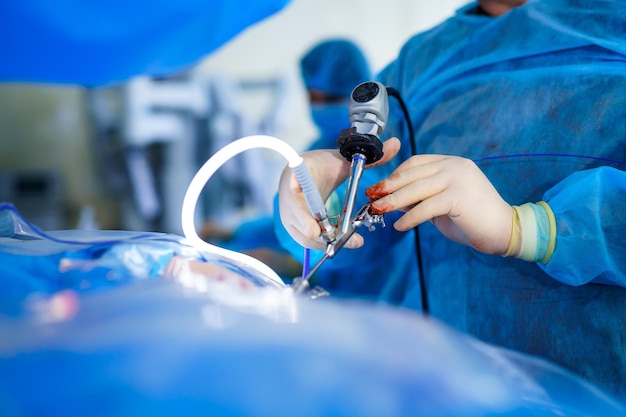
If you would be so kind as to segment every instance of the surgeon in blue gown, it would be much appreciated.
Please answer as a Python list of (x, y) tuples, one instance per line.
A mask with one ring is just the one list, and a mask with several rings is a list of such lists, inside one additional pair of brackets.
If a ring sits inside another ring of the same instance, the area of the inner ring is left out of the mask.
[[(590, 2), (575, 0), (483, 0), (468, 4), (438, 26), (412, 37), (381, 75), (383, 84), (396, 88), (407, 104), (414, 136), (410, 139), (403, 115), (392, 99), (383, 161), (365, 172), (372, 176), (363, 180), (359, 205), (373, 199), (373, 208), (386, 216), (388, 227), (354, 236), (342, 253), (322, 266), (344, 274), (333, 291), (347, 290), (360, 297), (358, 286), (376, 288), (379, 300), (420, 311), (490, 343), (543, 357), (569, 369), (626, 401), (626, 172), (626, 37), (626, 4), (620, 0)], [(276, 219), (282, 242), (296, 257), (302, 246), (323, 249), (317, 224), (312, 218), (288, 169), (281, 179), (279, 198), (280, 217)], [(305, 153), (305, 160), (323, 196), (342, 195), (350, 168), (334, 149)]]

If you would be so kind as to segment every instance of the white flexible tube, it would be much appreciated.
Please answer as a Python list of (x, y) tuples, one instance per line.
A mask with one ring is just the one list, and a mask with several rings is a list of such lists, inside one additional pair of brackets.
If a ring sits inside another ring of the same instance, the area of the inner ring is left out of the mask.
[(197, 202), (204, 187), (213, 174), (225, 163), (236, 155), (250, 149), (265, 148), (278, 152), (286, 158), (289, 166), (293, 168), (302, 164), (303, 160), (293, 148), (285, 142), (275, 137), (263, 135), (253, 135), (236, 140), (223, 147), (204, 163), (195, 175), (189, 185), (183, 201), (181, 218), (183, 232), (189, 243), (199, 250), (219, 255), (242, 263), (254, 269), (262, 275), (271, 279), (281, 286), (285, 285), (276, 272), (259, 260), (244, 254), (224, 249), (204, 241), (197, 234), (195, 224), (195, 211)]

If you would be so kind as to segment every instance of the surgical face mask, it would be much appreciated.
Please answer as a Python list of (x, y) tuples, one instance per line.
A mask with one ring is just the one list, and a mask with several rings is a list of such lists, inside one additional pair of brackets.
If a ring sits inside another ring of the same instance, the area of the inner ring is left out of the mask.
[(350, 127), (349, 112), (349, 105), (347, 101), (338, 103), (326, 104), (313, 104), (311, 108), (311, 116), (313, 121), (319, 129), (321, 134), (320, 139), (327, 142), (327, 148), (331, 149), (336, 147), (336, 142), (341, 130), (345, 129)]

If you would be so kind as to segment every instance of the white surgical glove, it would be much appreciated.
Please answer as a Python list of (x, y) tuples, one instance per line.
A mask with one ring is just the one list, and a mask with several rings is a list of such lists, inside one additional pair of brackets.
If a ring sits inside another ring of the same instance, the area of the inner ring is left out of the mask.
[[(281, 221), (292, 238), (302, 246), (314, 249), (324, 249), (326, 244), (320, 236), (321, 230), (316, 220), (311, 213), (298, 183), (290, 168), (286, 167), (282, 174), (279, 185), (279, 210)], [(312, 178), (320, 192), (322, 198), (325, 202), (340, 184), (344, 182), (350, 175), (350, 163), (336, 150), (316, 150), (303, 153), (302, 156)], [(400, 148), (399, 139), (393, 138), (384, 142), (383, 147), (384, 155), (382, 159), (364, 168), (369, 168), (383, 164), (395, 156)], [(344, 247), (349, 248), (356, 248), (363, 245), (363, 237), (355, 233)]]
[(393, 225), (398, 231), (406, 231), (430, 219), (440, 232), (453, 241), (469, 246), (483, 253), (516, 257), (531, 262), (549, 262), (555, 247), (556, 224), (551, 209), (545, 202), (531, 203), (513, 207), (503, 200), (491, 183), (473, 161), (462, 157), (438, 155), (418, 155), (410, 158), (399, 166), (388, 178), (368, 188), (365, 193), (373, 200), (372, 209), (380, 214), (400, 209), (407, 212)]

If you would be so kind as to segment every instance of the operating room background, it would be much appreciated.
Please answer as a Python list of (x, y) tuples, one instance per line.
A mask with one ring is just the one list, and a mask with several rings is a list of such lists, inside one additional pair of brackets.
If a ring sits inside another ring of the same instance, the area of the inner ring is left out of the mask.
[[(300, 78), (298, 60), (303, 53), (319, 41), (332, 37), (348, 37), (363, 48), (376, 72), (380, 70), (395, 56), (407, 37), (433, 26), (450, 15), (466, 1), (458, 0), (423, 1), (413, 0), (363, 0), (358, 2), (329, 0), (293, 0), (283, 11), (250, 27), (185, 73), (166, 80), (146, 80), (96, 89), (88, 89), (75, 86), (0, 84), (0, 201), (13, 202), (24, 215), (45, 230), (76, 228), (143, 230), (147, 229), (181, 234), (178, 218), (184, 189), (201, 162), (223, 144), (215, 140), (216, 133), (228, 131), (220, 140), (224, 141), (236, 134), (268, 133), (285, 140), (300, 151), (318, 134), (309, 117), (305, 91)], [(256, 213), (244, 210), (229, 216), (212, 207), (210, 194), (224, 196), (229, 188), (245, 187), (244, 180), (230, 181), (229, 175), (241, 176), (245, 166), (252, 174), (253, 188), (259, 188), (265, 207), (270, 203), (283, 160), (266, 152), (225, 169), (221, 181), (206, 189), (204, 212), (200, 209), (200, 216), (211, 217), (229, 227)], [(155, 169), (154, 178), (145, 178), (145, 162)], [(214, 142), (200, 149), (189, 138)], [(137, 105), (152, 106), (148, 115)], [(216, 120), (215, 106), (221, 110)], [(147, 103), (145, 96), (156, 101)], [(157, 193), (151, 196), (150, 187)]]

